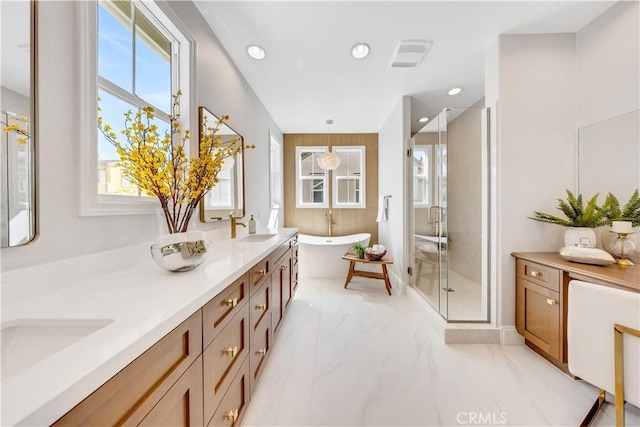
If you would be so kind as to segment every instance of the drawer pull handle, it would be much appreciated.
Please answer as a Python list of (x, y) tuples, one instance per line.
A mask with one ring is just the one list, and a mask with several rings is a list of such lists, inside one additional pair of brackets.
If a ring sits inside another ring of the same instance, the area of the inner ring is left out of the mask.
[(266, 310), (267, 307), (266, 304), (257, 304), (255, 307), (256, 310), (258, 310), (262, 311)]
[(259, 271), (258, 269), (258, 273), (261, 277), (262, 276), (266, 275), (266, 270), (264, 269), (260, 269)]
[(256, 352), (256, 354), (262, 356), (266, 355), (267, 350), (265, 349), (258, 349)]
[(235, 423), (238, 417), (238, 409), (234, 410), (236, 411), (231, 411), (225, 412), (223, 417), (228, 420), (230, 420), (234, 423)]
[(533, 277), (539, 277), (543, 274), (537, 271), (531, 270), (530, 275)]
[(288, 266), (286, 265), (282, 265), (280, 268), (281, 271), (286, 271), (288, 268)]
[(232, 347), (234, 348), (230, 347), (222, 351), (223, 355), (226, 355), (234, 357), (237, 355), (238, 351), (238, 347), (236, 346)]
[(237, 305), (238, 301), (237, 297), (232, 299), (228, 299), (224, 301), (223, 300), (223, 305), (228, 306), (234, 307)]
[(553, 305), (557, 304), (557, 300), (553, 299), (547, 299), (546, 301), (548, 305)]

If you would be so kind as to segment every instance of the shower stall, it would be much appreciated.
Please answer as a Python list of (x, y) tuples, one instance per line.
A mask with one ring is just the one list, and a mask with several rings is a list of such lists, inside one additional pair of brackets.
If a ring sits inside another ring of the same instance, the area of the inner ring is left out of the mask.
[(412, 210), (413, 215), (411, 240), (412, 276), (413, 285), (439, 314), (449, 322), (489, 322), (489, 166), (488, 135), (489, 113), (487, 109), (476, 106), (469, 108), (446, 108), (434, 119), (414, 135), (412, 151)]

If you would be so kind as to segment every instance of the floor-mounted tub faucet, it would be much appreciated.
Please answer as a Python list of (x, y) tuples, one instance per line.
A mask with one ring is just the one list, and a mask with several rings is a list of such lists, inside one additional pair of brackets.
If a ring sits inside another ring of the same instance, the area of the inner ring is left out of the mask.
[(335, 222), (333, 221), (332, 212), (330, 209), (326, 214), (326, 219), (328, 235), (330, 238), (332, 235), (332, 230), (334, 224), (335, 226)]

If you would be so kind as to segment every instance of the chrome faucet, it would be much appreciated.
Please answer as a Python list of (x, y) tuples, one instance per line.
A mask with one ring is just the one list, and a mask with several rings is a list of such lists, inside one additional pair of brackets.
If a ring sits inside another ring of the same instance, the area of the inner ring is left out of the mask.
[(334, 224), (335, 226), (335, 222), (333, 221), (332, 212), (330, 209), (325, 215), (326, 219), (328, 234), (329, 237), (333, 236), (332, 235), (332, 230)]
[(229, 214), (231, 221), (231, 238), (236, 238), (236, 228), (238, 225), (246, 228), (246, 224), (242, 222), (239, 222), (238, 219), (243, 219), (240, 217), (235, 217), (233, 213)]

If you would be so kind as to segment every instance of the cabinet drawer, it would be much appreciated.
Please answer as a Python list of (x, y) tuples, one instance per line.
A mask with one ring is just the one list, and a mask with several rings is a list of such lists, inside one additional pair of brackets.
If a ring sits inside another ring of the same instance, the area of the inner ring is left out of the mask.
[(248, 299), (249, 274), (247, 273), (237, 280), (203, 307), (203, 348), (206, 348), (211, 342), (239, 311)]
[(517, 277), (524, 279), (542, 286), (556, 292), (560, 292), (560, 284), (561, 272), (557, 269), (556, 269), (532, 262), (519, 259), (516, 260), (516, 267)]
[(196, 313), (169, 333), (56, 422), (55, 426), (119, 425), (137, 425), (197, 358), (201, 352), (202, 334), (202, 320), (201, 313), (199, 309)]
[[(285, 243), (273, 251), (271, 257), (272, 261), (272, 265), (274, 265), (274, 266), (281, 261), (281, 258), (289, 252), (291, 248), (290, 246), (290, 242), (285, 242)], [(275, 271), (275, 267), (274, 270), (272, 271)]]
[(233, 380), (227, 392), (221, 402), (218, 408), (209, 420), (208, 427), (220, 426), (221, 427), (230, 427), (234, 425), (239, 425), (249, 402), (250, 397), (249, 370), (249, 365), (248, 360), (246, 360)]
[(560, 294), (530, 281), (516, 278), (516, 328), (519, 333), (555, 360), (561, 361), (561, 334), (562, 324)]
[(175, 426), (202, 426), (204, 422), (203, 420), (202, 383), (202, 359), (200, 356), (162, 398), (143, 420), (139, 425), (152, 427)]
[(254, 331), (263, 319), (268, 318), (269, 316), (271, 305), (271, 288), (272, 278), (270, 275), (267, 280), (250, 298), (250, 310), (251, 330)]
[(265, 281), (271, 272), (271, 258), (272, 257), (268, 256), (251, 268), (249, 273), (250, 275), (251, 291), (252, 295)]
[(218, 406), (229, 385), (245, 360), (249, 350), (249, 305), (245, 304), (238, 314), (230, 321), (224, 329), (204, 351), (203, 355), (204, 375), (204, 409), (205, 419), (209, 419)]
[[(270, 350), (272, 344), (271, 323), (270, 319), (266, 318), (251, 335), (251, 342), (249, 359), (251, 376), (251, 389), (254, 390), (258, 379), (263, 369), (266, 358)], [(270, 312), (268, 318), (271, 315)]]

